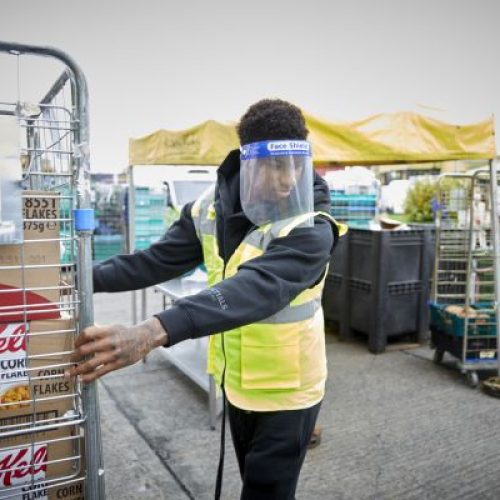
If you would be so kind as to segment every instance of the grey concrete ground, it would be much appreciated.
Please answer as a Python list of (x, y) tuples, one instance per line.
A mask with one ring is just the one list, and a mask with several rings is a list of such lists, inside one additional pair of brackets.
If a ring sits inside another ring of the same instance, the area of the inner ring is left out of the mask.
[[(421, 499), (455, 500), (460, 499), (500, 499), (500, 401), (468, 387), (449, 358), (440, 367), (431, 361), (432, 351), (427, 347), (394, 345), (388, 352), (376, 356), (369, 353), (362, 341), (340, 342), (334, 334), (327, 333), (327, 345), (329, 364), (328, 390), (319, 418), (323, 431), (322, 444), (307, 455), (296, 497), (304, 500)], [(105, 377), (100, 384), (100, 389), (107, 498), (112, 500), (153, 499), (212, 499), (219, 454), (220, 420), (216, 431), (209, 430), (206, 394), (155, 351), (147, 361)], [(98, 323), (130, 322), (130, 294), (103, 295), (96, 295), (95, 318)], [(223, 499), (236, 500), (239, 496), (240, 482), (230, 436), (227, 431)], [(158, 311), (161, 305), (158, 295), (148, 294), (148, 313)]]

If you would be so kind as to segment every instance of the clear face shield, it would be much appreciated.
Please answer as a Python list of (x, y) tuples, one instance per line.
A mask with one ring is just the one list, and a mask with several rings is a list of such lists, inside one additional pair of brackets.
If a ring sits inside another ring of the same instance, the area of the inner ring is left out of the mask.
[[(312, 212), (314, 208), (313, 189), (313, 175), (312, 156), (310, 144), (306, 141), (294, 140), (280, 140), (278, 141), (263, 141), (245, 145), (241, 147), (240, 194), (242, 207), (245, 214), (251, 222), (258, 226)], [(313, 226), (313, 218), (309, 217), (302, 225)]]

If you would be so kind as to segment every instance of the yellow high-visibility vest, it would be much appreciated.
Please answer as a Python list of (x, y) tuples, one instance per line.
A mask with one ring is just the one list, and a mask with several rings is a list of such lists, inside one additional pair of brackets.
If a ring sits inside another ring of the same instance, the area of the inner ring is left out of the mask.
[[(221, 333), (210, 336), (207, 360), (207, 372), (212, 374), (219, 385), (223, 382), (228, 400), (236, 407), (247, 410), (262, 411), (290, 410), (309, 408), (323, 399), (327, 372), (324, 333), (324, 322), (321, 300), (326, 272), (320, 283), (302, 292), (284, 308), (266, 319)], [(258, 227), (247, 235), (235, 251), (224, 268), (224, 263), (219, 255), (215, 225), (214, 188), (205, 192), (192, 206), (191, 215), (202, 246), (208, 277), (208, 286), (216, 288), (217, 283), (236, 274), (240, 265), (263, 254), (271, 241), (276, 238), (285, 236), (310, 217), (320, 214), (330, 219), (338, 228), (340, 237), (347, 232), (347, 227), (336, 222), (329, 214), (321, 212), (310, 213)]]

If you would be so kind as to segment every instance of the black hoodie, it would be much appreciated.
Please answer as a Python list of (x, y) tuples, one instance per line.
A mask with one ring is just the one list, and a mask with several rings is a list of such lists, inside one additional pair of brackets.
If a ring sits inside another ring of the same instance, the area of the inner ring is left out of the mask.
[[(178, 300), (171, 308), (156, 315), (168, 333), (169, 346), (190, 338), (195, 338), (225, 331), (261, 320), (277, 312), (288, 304), (302, 291), (313, 286), (321, 280), (338, 236), (337, 230), (325, 217), (317, 216), (313, 227), (294, 228), (287, 236), (273, 240), (263, 255), (241, 265), (235, 275), (197, 294)], [(203, 252), (190, 214), (192, 203), (185, 205), (178, 221), (173, 224), (162, 239), (147, 249), (130, 255), (117, 256), (93, 267), (94, 292), (115, 292), (145, 288), (180, 276), (203, 262)], [(216, 222), (220, 256), (226, 263), (244, 238), (254, 227), (242, 211), (239, 194), (240, 176), (239, 150), (233, 150), (219, 167), (215, 200)], [(328, 186), (316, 173), (314, 181), (314, 194), (315, 210), (330, 212), (330, 202)]]

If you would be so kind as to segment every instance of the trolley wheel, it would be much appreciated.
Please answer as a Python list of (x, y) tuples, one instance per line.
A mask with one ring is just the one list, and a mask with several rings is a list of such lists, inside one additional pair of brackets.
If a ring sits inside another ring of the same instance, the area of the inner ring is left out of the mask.
[(434, 363), (439, 364), (443, 361), (445, 351), (441, 349), (436, 348), (434, 352), (433, 359)]
[(467, 381), (468, 385), (472, 388), (476, 388), (478, 386), (479, 382), (479, 378), (476, 371), (467, 371), (466, 376)]

